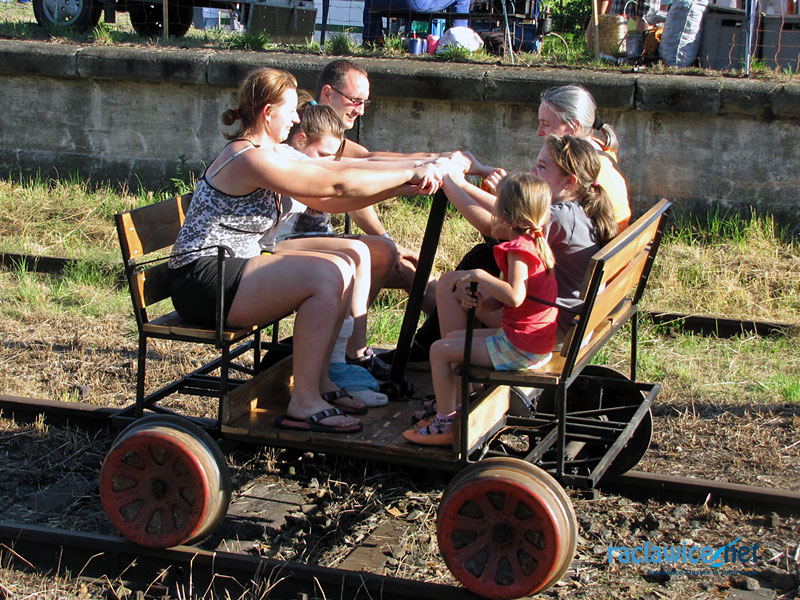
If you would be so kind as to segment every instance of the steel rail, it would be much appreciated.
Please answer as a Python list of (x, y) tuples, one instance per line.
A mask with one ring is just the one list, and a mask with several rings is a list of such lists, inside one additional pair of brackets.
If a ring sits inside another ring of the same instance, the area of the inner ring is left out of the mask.
[(633, 499), (657, 499), (679, 503), (715, 504), (721, 502), (731, 506), (752, 510), (759, 513), (800, 514), (800, 493), (779, 488), (767, 488), (749, 485), (638, 471), (631, 471), (613, 478), (602, 479), (596, 487), (604, 492), (619, 493)]
[(732, 319), (710, 315), (702, 315), (675, 313), (658, 311), (641, 311), (642, 315), (648, 317), (656, 324), (672, 325), (676, 329), (698, 333), (705, 335), (715, 335), (719, 337), (732, 337), (744, 334), (763, 336), (796, 335), (800, 329), (799, 325), (787, 323)]
[(81, 262), (81, 259), (76, 259), (15, 253), (2, 252), (0, 255), (0, 266), (17, 268), (22, 267), (27, 270), (36, 272), (52, 274), (59, 274), (69, 267), (73, 266)]
[(0, 395), (0, 415), (7, 418), (10, 416), (20, 422), (27, 422), (36, 418), (40, 415), (45, 415), (49, 424), (62, 424), (71, 423), (75, 425), (83, 425), (87, 427), (103, 427), (108, 425), (111, 417), (121, 409), (100, 406), (79, 402), (64, 402), (28, 397), (22, 397), (10, 395)]
[[(630, 471), (618, 477), (601, 479), (597, 486), (600, 491), (624, 495), (632, 499), (653, 499), (682, 503), (714, 503), (721, 502), (762, 514), (771, 512), (800, 514), (800, 492), (776, 488), (770, 488), (663, 474)], [(0, 395), (0, 413), (4, 416), (11, 414), (22, 420), (34, 420), (38, 414), (44, 414), (48, 423), (66, 422), (76, 426), (95, 427), (114, 427), (113, 417), (119, 409), (100, 407), (83, 403), (69, 403), (39, 399)]]
[[(28, 422), (34, 420), (40, 415), (45, 415), (48, 424), (68, 424), (90, 428), (99, 428), (108, 427), (114, 429), (121, 429), (131, 421), (127, 418), (115, 418), (123, 409), (119, 408), (100, 406), (79, 402), (65, 402), (36, 398), (31, 398), (0, 394), (0, 416), (11, 416), (19, 422)], [(192, 416), (191, 421), (208, 430), (212, 429), (217, 420)]]
[(113, 583), (121, 580), (129, 589), (173, 592), (172, 597), (202, 597), (212, 590), (222, 598), (225, 592), (237, 598), (247, 589), (262, 591), (271, 588), (269, 598), (297, 598), (304, 595), (310, 598), (392, 600), (476, 600), (477, 596), (463, 588), (446, 585), (407, 580), (364, 572), (357, 572), (319, 566), (182, 546), (164, 550), (156, 550), (140, 547), (122, 538), (11, 523), (0, 523), (0, 556), (18, 568), (34, 568), (38, 571), (107, 580)]

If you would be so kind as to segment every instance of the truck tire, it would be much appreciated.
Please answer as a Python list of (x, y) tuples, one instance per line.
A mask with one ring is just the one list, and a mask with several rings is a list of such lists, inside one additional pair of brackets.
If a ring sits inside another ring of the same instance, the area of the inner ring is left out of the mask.
[[(128, 11), (132, 26), (137, 33), (143, 37), (156, 37), (162, 33), (163, 11), (161, 4), (141, 3), (128, 3)], [(180, 0), (169, 1), (168, 9), (169, 29), (170, 36), (181, 37), (185, 35), (191, 26), (193, 17), (193, 5)]]
[(43, 27), (52, 26), (69, 27), (84, 32), (94, 29), (99, 22), (103, 7), (101, 3), (94, 0), (33, 0), (33, 6), (35, 18), (38, 24)]

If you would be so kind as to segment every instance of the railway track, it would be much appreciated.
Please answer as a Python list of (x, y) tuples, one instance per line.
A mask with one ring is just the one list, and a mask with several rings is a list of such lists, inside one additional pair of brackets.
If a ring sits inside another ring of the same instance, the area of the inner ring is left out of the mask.
[[(617, 494), (637, 500), (655, 500), (678, 503), (722, 503), (761, 514), (777, 513), (782, 514), (800, 514), (800, 493), (789, 490), (762, 487), (663, 474), (629, 471), (623, 475), (602, 480), (597, 488), (603, 492)], [(44, 415), (49, 424), (68, 423), (75, 426), (87, 428), (114, 427), (112, 416), (118, 409), (95, 406), (83, 403), (68, 403), (39, 399), (0, 395), (0, 410), (4, 416), (12, 415), (16, 420), (29, 421), (36, 419), (38, 415)]]
[(147, 597), (207, 597), (211, 590), (219, 597), (239, 597), (247, 590), (260, 593), (270, 589), (270, 598), (335, 598), (383, 600), (472, 600), (477, 597), (463, 588), (319, 566), (181, 546), (164, 550), (151, 550), (140, 547), (122, 538), (10, 523), (0, 523), (0, 556), (17, 568), (64, 574), (105, 581), (137, 590), (147, 590)]

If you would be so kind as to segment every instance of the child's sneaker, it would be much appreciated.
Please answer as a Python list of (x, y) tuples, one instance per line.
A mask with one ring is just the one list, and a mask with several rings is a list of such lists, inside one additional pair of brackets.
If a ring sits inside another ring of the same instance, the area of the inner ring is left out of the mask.
[(417, 444), (431, 446), (452, 446), (454, 439), (454, 420), (451, 418), (442, 419), (438, 417), (434, 417), (431, 423), (421, 427), (414, 427), (405, 431), (402, 435), (406, 440)]

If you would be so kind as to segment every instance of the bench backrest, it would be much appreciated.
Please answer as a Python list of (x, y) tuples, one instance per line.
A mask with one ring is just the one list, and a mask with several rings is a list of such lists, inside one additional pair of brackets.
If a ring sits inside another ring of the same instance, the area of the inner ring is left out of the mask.
[(573, 319), (562, 348), (562, 354), (565, 358), (563, 377), (569, 377), (576, 368), (581, 369), (616, 330), (636, 312), (638, 303), (645, 288), (664, 230), (671, 206), (670, 201), (662, 200), (596, 253), (590, 259), (581, 292), (581, 298), (584, 302), (580, 315)]
[[(192, 197), (189, 193), (115, 215), (115, 220), (127, 277), (138, 325), (147, 322), (146, 307), (169, 297), (169, 275), (167, 263), (162, 259), (168, 254), (164, 251), (173, 245), (182, 226)], [(152, 261), (157, 261), (146, 267)]]

